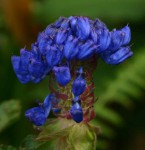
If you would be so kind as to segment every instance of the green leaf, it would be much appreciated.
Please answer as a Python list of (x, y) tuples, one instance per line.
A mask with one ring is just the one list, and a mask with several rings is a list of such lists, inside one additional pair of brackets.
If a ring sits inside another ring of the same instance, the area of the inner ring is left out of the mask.
[(4, 130), (6, 127), (10, 125), (14, 122), (18, 120), (20, 116), (21, 108), (20, 104), (18, 100), (11, 100), (3, 102), (0, 106), (0, 132)]
[(14, 147), (10, 146), (6, 146), (0, 145), (0, 150), (18, 150)]

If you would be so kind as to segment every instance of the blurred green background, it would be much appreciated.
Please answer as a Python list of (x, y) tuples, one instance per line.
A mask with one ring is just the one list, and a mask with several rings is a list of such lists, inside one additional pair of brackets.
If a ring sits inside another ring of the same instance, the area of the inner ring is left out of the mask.
[(32, 84), (22, 85), (17, 79), (13, 71), (11, 63), (11, 58), (12, 54), (19, 55), (20, 48), (25, 47), (30, 48), (31, 43), (35, 41), (39, 32), (43, 30), (46, 26), (54, 21), (61, 16), (80, 15), (89, 17), (93, 19), (98, 18), (105, 22), (110, 30), (114, 28), (118, 29), (128, 24), (131, 28), (132, 34), (131, 47), (134, 53), (133, 57), (121, 64), (116, 66), (107, 65), (100, 60), (94, 76), (95, 84), (95, 95), (100, 98), (95, 105), (95, 107), (97, 114), (96, 118), (92, 123), (101, 127), (102, 129), (102, 133), (98, 138), (97, 150), (145, 150), (145, 80), (145, 0), (0, 0), (0, 145), (10, 145), (14, 147), (19, 147), (23, 142), (23, 141), (28, 134), (35, 134), (36, 132), (33, 128), (32, 124), (28, 122), (24, 116), (24, 111), (29, 108), (36, 105), (36, 101), (38, 100), (42, 101), (49, 92), (48, 87), (48, 78), (43, 81), (39, 84)]

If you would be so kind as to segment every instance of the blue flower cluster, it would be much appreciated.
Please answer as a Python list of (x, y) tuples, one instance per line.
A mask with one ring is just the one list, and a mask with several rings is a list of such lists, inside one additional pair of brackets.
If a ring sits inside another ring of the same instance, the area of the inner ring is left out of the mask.
[(123, 61), (129, 57), (133, 54), (130, 48), (127, 44), (129, 44), (131, 37), (130, 29), (128, 25), (123, 28), (119, 30), (114, 29), (114, 30), (110, 32), (107, 27), (103, 22), (98, 19), (93, 21), (86, 17), (78, 16), (72, 16), (68, 18), (61, 17), (54, 23), (49, 25), (43, 32), (39, 34), (37, 41), (32, 45), (31, 51), (29, 51), (24, 48), (20, 50), (20, 56), (12, 56), (12, 62), (14, 70), (20, 82), (24, 84), (30, 82), (30, 81), (36, 83), (40, 82), (46, 75), (52, 71), (54, 72), (56, 80), (60, 85), (65, 86), (70, 81), (71, 77), (69, 65), (72, 60), (77, 60), (82, 61), (90, 58), (94, 55), (100, 56), (106, 63), (111, 64), (117, 64)]
[[(37, 126), (40, 126), (44, 124), (45, 123), (48, 116), (51, 110), (56, 114), (60, 113), (61, 109), (62, 108), (56, 108), (55, 106), (60, 102), (56, 97), (54, 94), (49, 94), (45, 99), (42, 105), (41, 103), (40, 106), (36, 107), (30, 109), (25, 112), (25, 116), (34, 124)], [(81, 101), (79, 96), (85, 91), (86, 87), (86, 80), (84, 79), (84, 75), (82, 67), (80, 68), (79, 68), (76, 75), (76, 79), (74, 81), (72, 85), (72, 92), (74, 95), (74, 99), (72, 101), (72, 107), (70, 109), (70, 113), (72, 117), (73, 120), (78, 123), (82, 121), (83, 119), (83, 110), (81, 106)]]
[[(128, 25), (123, 28), (119, 30), (114, 29), (113, 31), (109, 31), (107, 27), (103, 22), (98, 19), (94, 20), (95, 21), (91, 20), (87, 17), (77, 16), (72, 16), (68, 18), (60, 17), (57, 21), (50, 25), (42, 32), (39, 35), (36, 42), (31, 46), (31, 51), (29, 51), (24, 48), (20, 50), (20, 56), (12, 56), (12, 64), (16, 75), (21, 83), (25, 84), (31, 82), (38, 83), (49, 74), (53, 73), (57, 82), (62, 86), (66, 86), (69, 82), (72, 83), (72, 91), (73, 95), (72, 104), (70, 110), (68, 110), (73, 120), (78, 123), (83, 120), (83, 109), (81, 105), (80, 95), (86, 90), (86, 84), (85, 75), (81, 66), (77, 71), (76, 75), (74, 80), (71, 72), (73, 62), (77, 62), (85, 61), (89, 60), (95, 56), (100, 56), (106, 63), (111, 64), (116, 64), (120, 63), (132, 55), (133, 53), (128, 45), (130, 41), (131, 37), (131, 33), (130, 29)], [(56, 98), (55, 94), (49, 94), (45, 99), (43, 103), (37, 107), (32, 108), (26, 111), (25, 116), (33, 123), (38, 126), (40, 126), (44, 124), (51, 110), (56, 114), (60, 112), (61, 108), (54, 107), (60, 102)]]

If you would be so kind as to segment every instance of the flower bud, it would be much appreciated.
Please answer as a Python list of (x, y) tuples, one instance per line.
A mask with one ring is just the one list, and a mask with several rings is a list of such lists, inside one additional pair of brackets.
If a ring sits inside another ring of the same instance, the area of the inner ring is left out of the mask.
[(48, 64), (51, 68), (56, 65), (61, 61), (62, 57), (62, 52), (55, 46), (51, 46), (49, 50), (47, 50), (46, 59)]
[(90, 36), (91, 36), (91, 38), (96, 45), (98, 41), (98, 35), (95, 29), (93, 28), (92, 28)]
[(29, 65), (28, 71), (29, 69), (29, 73), (31, 76), (31, 81), (35, 83), (37, 83), (41, 81), (50, 70), (50, 67), (48, 71), (48, 66), (43, 63), (39, 61), (37, 61), (33, 59), (32, 59)]
[(122, 46), (128, 44), (130, 41), (131, 37), (130, 28), (127, 26), (125, 27), (120, 30), (116, 30), (114, 29), (111, 33), (111, 43), (109, 47), (109, 49), (114, 50), (116, 50)]
[(45, 115), (47, 118), (49, 114), (52, 107), (52, 102), (57, 99), (56, 98), (53, 94), (49, 94), (45, 99), (43, 103), (43, 107), (45, 112)]
[(73, 32), (76, 32), (77, 26), (77, 17), (70, 16), (72, 17), (69, 17), (70, 22), (70, 26)]
[(26, 118), (30, 120), (28, 121), (30, 121), (37, 126), (41, 126), (42, 125), (46, 122), (46, 118), (44, 110), (40, 105), (39, 107), (35, 107), (27, 110), (25, 113)]
[(99, 53), (104, 51), (109, 47), (111, 39), (110, 32), (109, 33), (108, 29), (100, 29), (102, 30), (97, 30), (98, 36), (98, 47), (96, 51), (96, 53)]
[(60, 28), (67, 29), (70, 27), (69, 24), (69, 19), (64, 19), (62, 23), (61, 24)]
[(44, 33), (40, 33), (42, 34), (39, 34), (38, 41), (38, 48), (39, 50), (42, 55), (46, 55), (48, 49), (50, 49), (50, 47), (52, 44), (52, 39), (45, 34)]
[(77, 55), (77, 58), (80, 60), (82, 60), (90, 58), (94, 53), (97, 49), (97, 48), (96, 44), (95, 46), (93, 42), (89, 41), (86, 42), (86, 43), (79, 46), (79, 51)]
[(30, 75), (29, 75), (25, 72), (22, 70), (21, 69), (21, 63), (20, 59), (21, 61), (20, 57), (16, 56), (12, 56), (12, 58), (11, 59), (14, 71), (17, 77), (22, 84), (25, 84), (29, 82), (30, 80)]
[(91, 28), (90, 26), (89, 19), (85, 17), (78, 17), (77, 20), (78, 18), (77, 23), (77, 34), (78, 38), (82, 40), (86, 40), (89, 36)]
[(74, 38), (71, 36), (70, 36), (64, 46), (64, 50), (63, 51), (65, 58), (69, 61), (70, 61), (75, 58), (78, 52), (78, 39)]
[(93, 26), (94, 24), (95, 29), (107, 29), (107, 26), (99, 19), (97, 19), (95, 20)]
[(80, 123), (83, 119), (83, 112), (82, 108), (79, 103), (78, 104), (77, 102), (73, 104), (70, 110), (70, 113), (72, 117), (75, 122)]
[(70, 82), (71, 78), (70, 71), (68, 67), (62, 66), (60, 67), (55, 67), (54, 66), (53, 71), (55, 75), (56, 80), (60, 85), (64, 86), (68, 84)]
[(63, 44), (66, 40), (68, 36), (68, 30), (60, 29), (57, 34), (56, 37), (56, 43), (59, 45)]
[(84, 79), (80, 76), (78, 77), (74, 80), (74, 81), (72, 85), (72, 91), (75, 96), (79, 96), (80, 95), (85, 91), (86, 87), (86, 80)]
[(112, 54), (113, 53), (102, 53), (102, 57), (105, 62), (109, 64), (116, 64), (120, 63), (129, 57), (133, 55), (133, 53), (130, 49), (130, 47), (121, 47), (121, 48), (116, 51), (116, 52)]
[(58, 28), (60, 27), (62, 23), (66, 18), (64, 17), (60, 17), (54, 24), (55, 27)]

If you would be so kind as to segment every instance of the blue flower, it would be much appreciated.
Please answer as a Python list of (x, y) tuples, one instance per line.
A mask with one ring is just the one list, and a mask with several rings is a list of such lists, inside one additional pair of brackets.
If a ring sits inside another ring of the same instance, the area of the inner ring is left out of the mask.
[(94, 28), (97, 29), (107, 29), (107, 27), (100, 19), (96, 19), (93, 24)]
[(133, 55), (133, 53), (130, 49), (130, 47), (123, 47), (119, 48), (116, 52), (112, 53), (108, 53), (106, 52), (105, 54), (105, 52), (101, 54), (102, 57), (105, 62), (109, 64), (119, 64), (120, 63), (129, 57)]
[(59, 64), (60, 60), (61, 62), (62, 57), (62, 53), (59, 48), (55, 46), (51, 46), (49, 50), (47, 51), (46, 58), (48, 64), (52, 69), (55, 65)]
[(47, 118), (46, 118), (44, 110), (41, 106), (39, 107), (35, 107), (30, 109), (25, 112), (26, 119), (27, 117), (31, 122), (37, 126), (39, 126), (43, 125), (46, 121)]
[(83, 112), (82, 108), (78, 102), (77, 102), (73, 104), (70, 110), (70, 113), (72, 117), (75, 122), (80, 123), (82, 120), (83, 122)]
[(60, 17), (55, 23), (54, 21), (54, 25), (56, 28), (60, 28), (61, 25), (63, 21), (67, 19), (68, 18), (62, 17)]
[[(97, 19), (94, 21), (86, 17), (78, 16), (71, 16), (67, 18), (61, 17), (55, 22), (50, 25), (43, 31), (39, 35), (36, 42), (32, 44), (31, 51), (29, 51), (22, 49), (19, 57), (15, 56), (12, 56), (12, 62), (15, 73), (20, 82), (26, 84), (24, 83), (32, 82), (37, 83), (41, 81), (50, 72), (55, 68), (55, 73), (56, 79), (58, 83), (64, 86), (71, 80), (70, 72), (71, 68), (71, 62), (83, 61), (91, 58), (95, 55), (100, 56), (109, 64), (116, 64), (121, 62), (131, 56), (133, 52), (126, 53), (128, 48), (122, 48), (127, 46), (129, 44), (131, 37), (131, 33), (130, 29), (128, 25), (123, 28), (119, 30), (114, 30), (110, 32), (105, 24), (101, 20)], [(70, 63), (69, 68), (65, 69), (56, 69), (58, 66), (63, 68), (63, 64)], [(64, 77), (61, 72), (65, 72)], [(59, 74), (61, 75), (62, 79), (57, 75)], [(119, 55), (119, 57), (115, 57)]]
[(64, 50), (63, 51), (65, 58), (69, 61), (70, 61), (75, 58), (78, 52), (78, 39), (76, 38), (74, 38), (71, 36), (70, 35), (64, 46)]
[(31, 81), (35, 83), (37, 83), (41, 81), (46, 75), (50, 70), (50, 69), (44, 60), (40, 58), (42, 57), (35, 57), (38, 56), (34, 54), (34, 51), (31, 52), (24, 49), (21, 49), (20, 54), (21, 55), (20, 57), (16, 56), (12, 56), (12, 62), (13, 68), (17, 76), (21, 83), (25, 84)]
[(93, 57), (94, 52), (97, 50), (97, 46), (95, 45), (94, 44), (92, 41), (87, 41), (87, 42), (79, 46), (79, 51), (77, 55), (77, 59), (82, 60), (90, 58), (92, 55)]
[(38, 42), (38, 48), (39, 52), (43, 55), (46, 55), (48, 50), (49, 50), (51, 45), (52, 45), (53, 42), (51, 38), (50, 38), (43, 32), (39, 34), (37, 44)]
[(57, 33), (56, 38), (56, 43), (59, 45), (63, 44), (67, 39), (69, 30), (65, 30), (61, 28)]
[(55, 67), (54, 66), (53, 71), (55, 75), (55, 78), (58, 83), (63, 86), (67, 85), (70, 81), (71, 79), (70, 71), (68, 67), (64, 66), (60, 66), (62, 67)]
[(55, 99), (56, 101), (56, 97), (52, 94), (49, 94), (45, 99), (43, 103), (43, 108), (45, 112), (45, 116), (48, 117), (49, 114), (51, 109), (52, 109), (52, 103)]
[[(86, 88), (86, 81), (81, 74), (81, 72), (80, 73), (79, 77), (78, 75), (77, 77), (73, 82), (72, 87), (72, 91), (74, 95), (74, 96), (78, 96), (82, 94), (85, 90)], [(81, 71), (83, 70), (81, 69), (78, 70)]]
[(97, 46), (98, 39), (98, 35), (96, 30), (94, 29), (96, 28), (92, 28), (90, 35), (91, 38), (95, 45), (96, 44)]
[(120, 30), (116, 30), (114, 29), (111, 33), (111, 41), (110, 45), (108, 49), (113, 50), (119, 49), (120, 47), (126, 45), (130, 42), (131, 36), (130, 28), (127, 26), (126, 26)]
[(40, 126), (44, 124), (45, 123), (48, 116), (52, 107), (52, 102), (55, 98), (56, 97), (52, 94), (49, 94), (45, 99), (43, 103), (43, 104), (40, 105), (40, 106), (29, 109), (25, 112), (26, 119), (27, 117), (31, 122), (37, 126)]
[(99, 29), (97, 30), (98, 38), (98, 42), (97, 40), (98, 44), (97, 42), (98, 46), (98, 50), (97, 48), (96, 51), (97, 54), (106, 50), (109, 46), (111, 41), (111, 37), (110, 33), (108, 29)]
[(86, 17), (77, 17), (77, 34), (78, 38), (82, 40), (86, 40), (89, 36), (91, 29), (89, 21), (90, 20)]
[(70, 26), (74, 34), (76, 32), (77, 28), (77, 18), (72, 16), (69, 17), (70, 22)]

